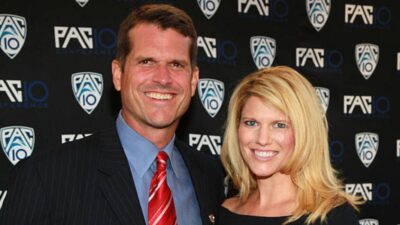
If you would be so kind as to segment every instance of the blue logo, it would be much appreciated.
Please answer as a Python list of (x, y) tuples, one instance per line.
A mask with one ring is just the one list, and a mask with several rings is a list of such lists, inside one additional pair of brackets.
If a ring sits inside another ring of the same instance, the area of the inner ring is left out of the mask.
[(203, 13), (207, 19), (211, 19), (214, 15), (218, 9), (221, 2), (221, 0), (197, 0), (198, 5)]
[(104, 83), (103, 82), (103, 78), (101, 74), (93, 72), (80, 72), (72, 74), (71, 80), (73, 92), (77, 101), (86, 113), (90, 114), (94, 111), (98, 104), (101, 98), (103, 90)]
[(331, 5), (331, 1), (329, 0), (306, 0), (306, 9), (308, 17), (315, 30), (319, 32), (323, 27), (327, 21), (330, 13)]
[[(20, 108), (24, 109), (35, 108), (48, 108), (48, 103), (47, 103), (49, 91), (47, 85), (43, 81), (35, 80), (31, 81), (11, 80), (0, 80), (0, 92), (0, 96), (4, 96), (0, 100), (0, 108)], [(2, 91), (5, 95), (1, 95)]]
[(323, 111), (325, 114), (327, 110), (329, 105), (330, 95), (330, 90), (328, 88), (322, 87), (315, 87), (316, 92), (320, 100), (321, 106), (323, 110)]
[(218, 80), (212, 79), (199, 79), (198, 88), (198, 92), (201, 102), (203, 106), (211, 117), (214, 118), (219, 111), (222, 105), (224, 98), (224, 83)]
[(114, 55), (117, 42), (117, 35), (115, 31), (109, 28), (104, 28), (98, 29), (90, 27), (76, 27), (58, 26), (54, 26), (55, 47), (58, 54), (79, 54), (110, 55)]
[(379, 142), (379, 138), (378, 134), (370, 132), (364, 132), (360, 133), (355, 134), (355, 145), (357, 153), (359, 157), (359, 158), (365, 167), (367, 168), (371, 165), (374, 160), (378, 150)]
[(272, 66), (272, 64), (275, 58), (276, 52), (276, 43), (275, 39), (269, 37), (263, 36), (254, 36), (250, 38), (250, 48), (254, 63), (255, 63), (258, 69)]
[(362, 44), (357, 44), (355, 47), (355, 57), (357, 66), (362, 75), (366, 80), (370, 78), (370, 77), (373, 73), (378, 63), (379, 59), (379, 46), (374, 44), (366, 43), (360, 43)]
[(1, 145), (5, 154), (11, 163), (15, 165), (21, 160), (31, 155), (34, 148), (35, 136), (34, 131), (31, 127), (17, 126), (11, 126), (5, 127), (0, 129), (0, 134), (1, 140), (0, 138)]
[(12, 59), (19, 53), (23, 46), (26, 38), (27, 32), (27, 26), (25, 18), (20, 16), (8, 14), (0, 14), (0, 47), (7, 56)]

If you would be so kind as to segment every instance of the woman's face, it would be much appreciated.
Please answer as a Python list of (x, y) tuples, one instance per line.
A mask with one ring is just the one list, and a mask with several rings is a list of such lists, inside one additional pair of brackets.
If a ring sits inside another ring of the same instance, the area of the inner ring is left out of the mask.
[(265, 104), (260, 98), (252, 96), (253, 97), (248, 98), (242, 110), (238, 132), (238, 138), (242, 156), (252, 172), (257, 178), (265, 178), (270, 177), (277, 173), (279, 173), (281, 169), (287, 162), (294, 149), (294, 132), (288, 117), (274, 107)]

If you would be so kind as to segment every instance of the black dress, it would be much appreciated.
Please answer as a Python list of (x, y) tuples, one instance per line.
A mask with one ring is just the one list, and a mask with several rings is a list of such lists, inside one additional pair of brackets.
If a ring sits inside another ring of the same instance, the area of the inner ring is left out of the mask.
[[(225, 208), (221, 206), (219, 209), (219, 213), (217, 218), (216, 225), (280, 225), (284, 223), (288, 217), (287, 216), (275, 217), (269, 217), (255, 216), (243, 215), (232, 212)], [(312, 225), (359, 225), (354, 209), (346, 204), (337, 207), (328, 213), (326, 223), (322, 223), (322, 224), (318, 221)], [(304, 216), (289, 225), (301, 225), (305, 224), (306, 215)]]

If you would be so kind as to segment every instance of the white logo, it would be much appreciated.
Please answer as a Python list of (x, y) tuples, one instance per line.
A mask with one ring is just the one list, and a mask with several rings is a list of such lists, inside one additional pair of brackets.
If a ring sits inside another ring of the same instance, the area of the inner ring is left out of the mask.
[(2, 206), (7, 194), (7, 190), (0, 190), (0, 211), (2, 207)]
[[(249, 11), (250, 7), (254, 6), (259, 14), (259, 15), (264, 16), (268, 16), (269, 14), (269, 0), (238, 0), (238, 12), (241, 13), (246, 13)], [(245, 5), (243, 10), (243, 5)]]
[(34, 131), (31, 127), (17, 126), (11, 126), (5, 127), (0, 129), (0, 135), (1, 139), (0, 141), (4, 152), (7, 157), (12, 164), (15, 165), (21, 160), (31, 155), (34, 147), (35, 137)]
[[(191, 134), (190, 134), (189, 135), (189, 145), (196, 148), (199, 152), (204, 146), (208, 147), (208, 148), (213, 155), (218, 155), (220, 154), (221, 142), (221, 138), (220, 136), (212, 135)], [(197, 148), (196, 146), (197, 144)]]
[(68, 44), (70, 43), (71, 39), (76, 39), (79, 43), (82, 48), (85, 49), (90, 48), (88, 49), (93, 49), (93, 31), (91, 27), (73, 27), (55, 26), (54, 29), (55, 40), (55, 44), (56, 48), (67, 48)]
[(330, 90), (328, 88), (322, 87), (315, 87), (316, 92), (320, 100), (321, 106), (324, 112), (325, 114), (329, 105), (330, 95)]
[(375, 69), (377, 65), (379, 58), (379, 46), (374, 44), (367, 43), (363, 43), (361, 44), (357, 44), (355, 47), (355, 57), (358, 68), (361, 73), (366, 80), (371, 76)]
[(61, 137), (61, 143), (63, 144), (69, 142), (71, 142), (77, 140), (82, 139), (84, 138), (93, 135), (90, 133), (84, 133), (80, 134), (62, 134)]
[(372, 199), (372, 183), (358, 183), (354, 184), (345, 184), (345, 192), (354, 196), (360, 196), (362, 197), (364, 201), (371, 201)]
[(396, 153), (397, 157), (400, 157), (400, 139), (398, 139), (397, 142), (397, 155)]
[(308, 59), (311, 59), (315, 67), (319, 68), (323, 68), (324, 66), (324, 56), (325, 52), (324, 49), (314, 48), (296, 48), (296, 66), (299, 67), (304, 67)]
[(269, 37), (261, 36), (254, 36), (250, 38), (250, 47), (253, 60), (259, 70), (261, 68), (269, 67), (271, 66), (274, 60), (276, 53), (276, 43), (275, 39)]
[(216, 12), (220, 4), (221, 0), (197, 0), (197, 2), (201, 10), (208, 20), (209, 19), (216, 13)]
[(344, 98), (344, 113), (347, 114), (352, 114), (356, 106), (358, 106), (361, 110), (363, 114), (372, 114), (372, 96), (359, 96), (345, 95)]
[(21, 84), (22, 84), (21, 80), (0, 80), (0, 92), (5, 92), (11, 102), (22, 102), (23, 100), (21, 88)]
[(74, 0), (82, 7), (84, 7), (89, 1), (90, 0)]
[(365, 5), (359, 5), (349, 4), (345, 4), (345, 23), (354, 23), (355, 19), (359, 16), (361, 17), (364, 24), (372, 24), (373, 22), (373, 14), (374, 8), (373, 6)]
[(372, 163), (377, 153), (379, 144), (379, 138), (378, 134), (369, 132), (363, 132), (361, 133), (357, 133), (355, 136), (355, 145), (357, 153), (361, 161), (364, 165), (364, 166), (368, 168)]
[(360, 225), (379, 225), (379, 221), (375, 219), (367, 218), (365, 219), (363, 219), (359, 220)]
[(199, 97), (203, 106), (211, 117), (215, 117), (215, 116), (219, 111), (222, 105), (222, 103), (224, 99), (224, 83), (218, 80), (212, 79), (199, 79), (198, 86), (198, 91)]
[(206, 54), (208, 58), (217, 58), (217, 51), (216, 44), (216, 40), (215, 38), (203, 37), (199, 36), (197, 40), (197, 44), (199, 48), (203, 48), (203, 49)]
[(0, 14), (0, 47), (7, 56), (12, 59), (19, 53), (23, 46), (26, 38), (27, 32), (27, 26), (25, 18), (20, 16), (8, 14)]
[(93, 112), (97, 106), (101, 98), (103, 90), (103, 78), (101, 74), (93, 72), (80, 72), (72, 74), (71, 80), (73, 92), (77, 101), (84, 110), (89, 114)]
[(331, 5), (331, 1), (329, 0), (306, 0), (306, 9), (308, 17), (311, 23), (312, 24), (316, 31), (320, 31), (323, 27), (327, 21), (330, 13)]

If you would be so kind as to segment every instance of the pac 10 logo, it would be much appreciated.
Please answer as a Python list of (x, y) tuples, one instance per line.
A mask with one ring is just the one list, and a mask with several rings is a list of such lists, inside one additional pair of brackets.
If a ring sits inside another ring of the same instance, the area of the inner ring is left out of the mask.
[(197, 0), (198, 5), (206, 18), (209, 19), (211, 19), (217, 11), (220, 5), (221, 1), (222, 0)]
[(189, 134), (189, 145), (196, 148), (199, 151), (203, 151), (204, 147), (208, 148), (210, 153), (214, 155), (219, 155), (220, 153), (221, 146), (222, 142), (220, 136), (213, 135), (197, 134)]
[(254, 18), (254, 16), (258, 16), (260, 18), (264, 18), (279, 22), (286, 22), (289, 10), (288, 4), (286, 0), (237, 0), (238, 5), (238, 13), (249, 17), (250, 18)]
[(349, 184), (345, 184), (345, 192), (354, 196), (358, 196), (360, 197), (368, 204), (374, 205), (375, 204), (380, 205), (384, 205), (389, 204), (389, 200), (391, 195), (391, 190), (390, 186), (386, 183), (347, 183)]
[(7, 190), (0, 190), (0, 211), (2, 207), (2, 206), (7, 194)]
[(331, 140), (329, 144), (330, 156), (331, 162), (334, 164), (338, 164), (343, 162), (344, 150), (344, 145), (342, 141), (338, 140)]
[(114, 54), (117, 41), (117, 36), (115, 31), (109, 28), (103, 28), (97, 29), (90, 27), (76, 27), (58, 26), (54, 26), (55, 47), (58, 49), (57, 53), (68, 53), (73, 54), (78, 53), (78, 54), (82, 53), (105, 54)]
[(326, 70), (334, 72), (340, 72), (341, 68), (343, 64), (343, 53), (336, 49), (327, 50), (320, 48), (310, 48), (300, 47), (296, 49), (296, 55), (295, 53), (296, 61), (296, 67), (303, 67), (307, 70)]
[(309, 19), (311, 23), (317, 32), (321, 30), (327, 21), (330, 13), (331, 5), (331, 1), (329, 0), (306, 0), (306, 11)]
[(7, 97), (2, 99), (8, 99), (0, 102), (0, 108), (22, 108), (26, 109), (31, 108), (47, 108), (47, 103), (49, 92), (47, 84), (42, 81), (36, 80), (31, 81), (13, 80), (0, 80), (0, 93), (4, 93)]
[(1, 145), (6, 156), (13, 165), (15, 165), (21, 160), (31, 155), (34, 148), (35, 136), (34, 129), (29, 127), (21, 126), (10, 126), (8, 127), (4, 127), (0, 129), (0, 139)]
[(104, 83), (102, 75), (98, 73), (92, 72), (80, 72), (72, 74), (71, 79), (72, 90), (76, 100), (82, 108), (87, 114), (91, 114), (96, 108), (99, 103), (102, 96)]
[(363, 219), (359, 220), (360, 225), (379, 225), (379, 221), (375, 219), (369, 218), (365, 218), (367, 219)]
[(343, 100), (343, 108), (344, 106), (343, 112), (345, 115), (354, 116), (377, 117), (387, 116), (390, 110), (391, 106), (390, 102), (388, 98), (384, 96), (378, 96), (378, 97), (366, 95), (344, 95)]
[(0, 14), (0, 47), (3, 52), (11, 59), (15, 58), (22, 48), (25, 42), (27, 34), (27, 26), (25, 18), (21, 16), (8, 14)]
[(345, 4), (345, 20), (344, 18), (346, 24), (362, 24), (366, 27), (377, 28), (382, 27), (386, 27), (390, 24), (391, 20), (391, 10), (387, 7), (383, 6), (377, 7), (370, 5)]
[(238, 55), (238, 51), (237, 47), (233, 41), (227, 40), (218, 40), (215, 38), (210, 37), (198, 36), (197, 42), (198, 48), (204, 50), (199, 52), (198, 57), (198, 61), (203, 61), (205, 62), (221, 64), (236, 65), (237, 55)]
[(79, 140), (92, 135), (91, 133), (83, 133), (79, 134), (62, 134), (61, 137), (61, 142), (62, 144), (75, 141), (78, 140)]

